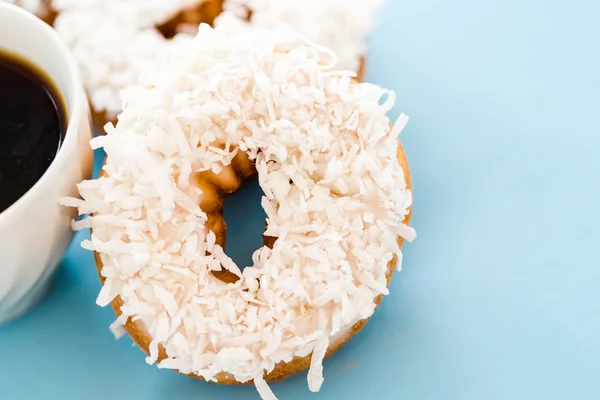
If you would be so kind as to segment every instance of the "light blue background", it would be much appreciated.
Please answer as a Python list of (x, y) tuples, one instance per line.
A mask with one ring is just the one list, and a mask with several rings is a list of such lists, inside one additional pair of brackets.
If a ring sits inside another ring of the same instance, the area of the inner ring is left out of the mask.
[[(392, 282), (390, 295), (361, 334), (325, 363), (325, 384), (319, 394), (309, 394), (304, 374), (272, 386), (281, 400), (304, 399), (600, 399), (600, 265), (598, 258), (600, 231), (600, 164), (598, 157), (600, 142), (600, 2), (539, 0), (391, 0), (374, 35), (370, 49), (368, 79), (397, 91), (398, 102), (393, 117), (404, 111), (412, 118), (402, 137), (411, 163), (415, 189), (414, 225), (420, 237), (406, 248), (404, 270)], [(114, 318), (111, 311), (94, 305), (99, 286), (91, 255), (74, 245), (64, 260), (53, 291), (33, 312), (0, 330), (0, 399), (122, 400), (258, 399), (253, 388), (218, 387), (145, 365), (142, 353), (126, 338), (116, 342), (107, 328)], [(243, 209), (232, 211), (239, 198), (230, 201), (230, 247), (248, 253), (257, 242), (262, 223), (257, 200), (251, 208), (254, 212), (250, 218)]]

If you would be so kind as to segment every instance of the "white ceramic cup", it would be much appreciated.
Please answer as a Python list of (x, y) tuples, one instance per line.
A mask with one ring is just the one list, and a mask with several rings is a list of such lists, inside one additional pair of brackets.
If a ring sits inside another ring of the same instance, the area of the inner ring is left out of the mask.
[(0, 0), (0, 51), (13, 53), (31, 62), (47, 73), (59, 91), (66, 105), (68, 128), (61, 147), (48, 169), (36, 184), (17, 201), (0, 214), (0, 324), (17, 317), (27, 311), (43, 297), (57, 266), (72, 238), (71, 220), (76, 216), (74, 209), (60, 206), (59, 199), (65, 196), (76, 196), (76, 184), (91, 176), (93, 157), (89, 142), (91, 135), (91, 123), (89, 109), (76, 62), (59, 36), (52, 28), (28, 12)]

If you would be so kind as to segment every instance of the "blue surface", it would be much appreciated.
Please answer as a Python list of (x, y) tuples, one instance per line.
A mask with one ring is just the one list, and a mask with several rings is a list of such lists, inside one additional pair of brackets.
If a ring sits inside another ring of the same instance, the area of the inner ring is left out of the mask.
[[(393, 117), (404, 111), (412, 118), (402, 137), (411, 163), (415, 189), (414, 225), (420, 237), (406, 248), (404, 270), (392, 281), (391, 292), (371, 322), (350, 344), (325, 363), (325, 383), (320, 394), (309, 394), (303, 375), (272, 386), (279, 399), (461, 399), (600, 399), (600, 313), (598, 244), (600, 240), (600, 163), (597, 156), (600, 143), (600, 55), (598, 51), (600, 1), (509, 0), (499, 1), (457, 0), (391, 0), (371, 41), (368, 79), (396, 90), (399, 99)], [(219, 387), (145, 365), (141, 352), (127, 339), (115, 341), (107, 328), (114, 318), (110, 309), (100, 309), (94, 303), (99, 287), (91, 255), (74, 244), (63, 262), (53, 291), (33, 312), (0, 330), (0, 399), (15, 400), (258, 399), (253, 388)], [(258, 201), (253, 212), (239, 212), (238, 228), (230, 230), (229, 245), (250, 252), (258, 232), (244, 232), (243, 226), (261, 227)]]

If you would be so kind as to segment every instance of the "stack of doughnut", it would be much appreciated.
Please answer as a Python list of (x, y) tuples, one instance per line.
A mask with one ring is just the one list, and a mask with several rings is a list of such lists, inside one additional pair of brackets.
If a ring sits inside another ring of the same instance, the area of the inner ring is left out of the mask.
[[(408, 119), (402, 115), (393, 125), (387, 115), (395, 101), (394, 93), (375, 85), (356, 82), (354, 72), (339, 69), (336, 54), (292, 32), (258, 28), (250, 29), (231, 12), (225, 12), (215, 29), (202, 23), (195, 38), (179, 43), (168, 58), (148, 69), (140, 79), (140, 84), (123, 92), (124, 107), (116, 125), (106, 124), (107, 135), (92, 139), (93, 148), (103, 148), (107, 155), (101, 177), (78, 184), (80, 198), (65, 198), (62, 203), (92, 216), (73, 223), (74, 229), (92, 228), (91, 238), (82, 245), (95, 253), (102, 288), (97, 301), (100, 306), (112, 305), (118, 317), (112, 329), (129, 335), (147, 354), (146, 362), (209, 381), (227, 384), (254, 384), (264, 400), (276, 399), (267, 382), (283, 379), (308, 368), (308, 386), (317, 392), (323, 382), (322, 361), (354, 336), (375, 311), (402, 256), (402, 243), (416, 235), (408, 225), (412, 203), (411, 185), (406, 158), (397, 137)], [(266, 215), (265, 245), (255, 251), (252, 266), (237, 265), (225, 252), (226, 226), (222, 217), (224, 197), (239, 188), (244, 179), (257, 173)]]
[(363, 77), (367, 38), (372, 26), (375, 13), (384, 0), (141, 0), (0, 0), (15, 3), (35, 13), (55, 28), (68, 44), (80, 66), (90, 102), (96, 128), (101, 131), (106, 122), (114, 122), (123, 105), (120, 93), (128, 87), (136, 84), (139, 76), (147, 66), (171, 51), (173, 43), (191, 39), (200, 23), (219, 24), (219, 16), (224, 9), (229, 10), (251, 30), (256, 27), (274, 29), (280, 31), (301, 33), (314, 42), (334, 50), (338, 56), (338, 68), (356, 71), (360, 81)]

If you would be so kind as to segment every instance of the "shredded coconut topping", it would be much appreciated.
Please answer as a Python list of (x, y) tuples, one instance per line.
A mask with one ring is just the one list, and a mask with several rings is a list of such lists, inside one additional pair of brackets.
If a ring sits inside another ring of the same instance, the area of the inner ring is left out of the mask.
[(79, 64), (90, 100), (95, 110), (106, 113), (112, 120), (122, 108), (121, 91), (131, 85), (135, 84), (140, 73), (161, 54), (168, 52), (174, 40), (166, 40), (155, 27), (173, 18), (179, 11), (201, 4), (203, 0), (53, 0), (53, 6), (59, 13), (54, 25), (57, 31), (67, 43)]
[[(338, 58), (337, 68), (358, 71), (360, 64), (360, 58), (366, 54), (368, 36), (373, 27), (375, 20), (375, 14), (386, 0), (234, 0), (226, 0), (225, 8), (233, 11), (242, 19), (246, 19), (250, 10), (252, 14), (247, 27), (254, 27), (273, 29), (280, 31), (300, 33), (310, 40), (333, 50)], [(220, 23), (217, 18), (216, 24)]]
[[(398, 134), (404, 119), (392, 131), (387, 114), (394, 104), (394, 93), (374, 85), (353, 83), (350, 73), (331, 69), (337, 63), (334, 54), (296, 35), (260, 29), (248, 30), (230, 14), (214, 29), (203, 23), (195, 39), (185, 42), (167, 60), (141, 77), (142, 86), (124, 91), (125, 107), (116, 126), (106, 125), (107, 135), (92, 139), (92, 146), (106, 150), (105, 177), (78, 184), (81, 199), (64, 199), (63, 204), (78, 207), (81, 214), (92, 213), (86, 224), (75, 227), (91, 226), (94, 234), (82, 245), (100, 254), (106, 279), (97, 301), (103, 307), (119, 295), (123, 302), (121, 324), (129, 317), (145, 326), (152, 340), (148, 362), (156, 363), (160, 344), (168, 355), (158, 366), (196, 374), (211, 382), (223, 371), (241, 382), (253, 380), (263, 399), (275, 398), (263, 378), (279, 363), (313, 354), (308, 378), (310, 390), (318, 390), (323, 380), (321, 364), (331, 340), (358, 321), (373, 315), (376, 296), (388, 293), (386, 275), (390, 262), (402, 253), (396, 238), (414, 239), (414, 231), (403, 223), (412, 200), (396, 156)], [(253, 254), (253, 265), (240, 270), (216, 242), (215, 234), (207, 228), (207, 215), (198, 205), (204, 195), (196, 184), (198, 172), (226, 170), (238, 151), (246, 152), (256, 164), (267, 218), (267, 234), (278, 238), (272, 249), (262, 246)], [(210, 273), (224, 268), (242, 277), (236, 283), (225, 284)]]

